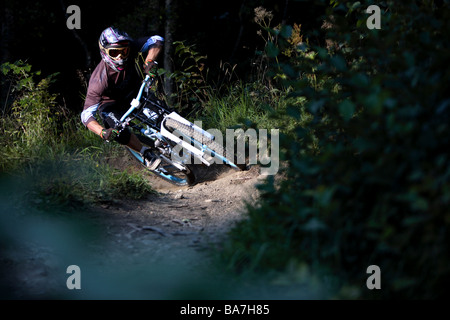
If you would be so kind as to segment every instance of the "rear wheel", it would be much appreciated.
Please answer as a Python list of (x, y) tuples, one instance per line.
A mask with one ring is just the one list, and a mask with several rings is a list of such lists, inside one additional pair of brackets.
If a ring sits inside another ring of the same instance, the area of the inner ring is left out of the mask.
[(228, 161), (233, 163), (228, 165), (243, 170), (247, 169), (245, 163), (241, 164), (240, 162), (238, 165), (239, 160), (244, 158), (237, 154), (230, 158), (226, 158), (224, 157), (228, 156), (227, 149), (222, 145), (216, 141), (196, 130), (190, 126), (173, 119), (168, 118), (165, 123), (168, 128), (179, 131), (179, 132), (188, 137), (190, 137), (206, 146), (212, 150), (211, 157), (215, 157), (217, 154), (223, 157)]

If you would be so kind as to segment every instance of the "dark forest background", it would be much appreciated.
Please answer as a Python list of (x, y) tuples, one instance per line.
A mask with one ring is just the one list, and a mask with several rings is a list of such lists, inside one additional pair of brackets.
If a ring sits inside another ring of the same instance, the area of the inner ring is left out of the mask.
[[(221, 62), (236, 65), (235, 72), (242, 78), (249, 74), (252, 61), (255, 57), (255, 51), (264, 49), (264, 41), (256, 34), (259, 27), (254, 21), (255, 14), (254, 9), (260, 6), (273, 13), (272, 26), (283, 24), (301, 23), (306, 31), (320, 27), (324, 12), (323, 7), (312, 5), (307, 1), (293, 1), (255, 0), (239, 1), (235, 0), (223, 2), (213, 1), (175, 1), (153, 0), (127, 1), (72, 1), (62, 0), (40, 1), (12, 1), (6, 0), (1, 9), (2, 25), (1, 62), (24, 60), (45, 75), (60, 73), (59, 80), (54, 89), (65, 97), (65, 103), (72, 109), (80, 108), (80, 83), (77, 70), (89, 74), (100, 60), (98, 41), (100, 33), (106, 28), (113, 25), (122, 29), (134, 37), (158, 34), (166, 38), (166, 32), (170, 32), (172, 41), (183, 41), (187, 45), (194, 45), (197, 52), (208, 59), (204, 61), (211, 73), (218, 72)], [(66, 26), (66, 20), (72, 15), (65, 12), (69, 5), (78, 5), (81, 11), (81, 29), (69, 30)], [(159, 64), (164, 67), (164, 57), (160, 55)], [(165, 29), (168, 19), (170, 23), (169, 29)], [(173, 55), (173, 47), (168, 54)]]

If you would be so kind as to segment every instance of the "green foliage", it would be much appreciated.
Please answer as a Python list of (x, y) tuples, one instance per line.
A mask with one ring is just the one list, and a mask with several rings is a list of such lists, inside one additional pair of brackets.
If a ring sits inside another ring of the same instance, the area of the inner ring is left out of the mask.
[(115, 201), (119, 199), (141, 199), (155, 192), (140, 173), (127, 170), (121, 171), (114, 169), (97, 159), (99, 150), (91, 149), (85, 150), (84, 154), (73, 155), (63, 154), (50, 161), (42, 161), (32, 167), (24, 169), (21, 178), (31, 191), (28, 194), (28, 200), (38, 208), (44, 210), (52, 209), (56, 207), (75, 208), (92, 205), (94, 203)]
[[(34, 148), (35, 145), (48, 144), (53, 144), (58, 137), (56, 136), (58, 117), (62, 116), (64, 111), (56, 106), (56, 95), (49, 93), (49, 87), (56, 75), (52, 75), (41, 80), (36, 84), (33, 77), (40, 74), (38, 72), (30, 74), (31, 66), (19, 61), (13, 64), (9, 63), (2, 64), (0, 71), (8, 78), (11, 90), (3, 107), (3, 113), (1, 131), (1, 140), (3, 148), (2, 147), (0, 167), (4, 170), (13, 166), (20, 165), (21, 162), (28, 161), (38, 158), (42, 155), (40, 148)], [(14, 161), (8, 157), (12, 152), (16, 154), (13, 157)]]
[(153, 191), (143, 177), (137, 173), (116, 170), (108, 166), (106, 161), (110, 157), (124, 156), (123, 149), (118, 145), (105, 143), (82, 126), (78, 115), (73, 115), (57, 103), (57, 94), (50, 94), (50, 86), (56, 75), (41, 79), (36, 85), (34, 77), (40, 74), (38, 72), (32, 73), (30, 65), (19, 61), (15, 63), (6, 63), (1, 65), (1, 72), (8, 78), (5, 82), (11, 89), (3, 109), (3, 115), (1, 119), (0, 152), (0, 163), (1, 171), (11, 174), (24, 181), (24, 186), (30, 189), (29, 200), (40, 206), (74, 206), (125, 197), (132, 198), (140, 198)]
[[(450, 101), (446, 92), (450, 75), (446, 63), (448, 57), (450, 22), (448, 3), (437, 5), (429, 1), (413, 1), (406, 4), (388, 1), (382, 9), (382, 30), (368, 30), (365, 25), (367, 4), (335, 1), (328, 11), (331, 27), (322, 31), (332, 45), (325, 49), (319, 46), (299, 46), (298, 53), (285, 62), (283, 74), (283, 85), (293, 87), (292, 96), (305, 97), (313, 120), (294, 129), (298, 137), (288, 136), (282, 141), (288, 166), (284, 173), (285, 178), (278, 184), (271, 179), (261, 187), (263, 200), (258, 207), (250, 207), (248, 219), (241, 222), (231, 233), (223, 254), (234, 267), (283, 270), (289, 265), (307, 263), (337, 298), (433, 298), (445, 296), (450, 280), (449, 242), (450, 217), (447, 209), (450, 199), (449, 139)], [(382, 290), (366, 290), (367, 267), (373, 264), (380, 266), (382, 273)], [(310, 149), (312, 139), (316, 139), (318, 149)], [(287, 41), (279, 38), (280, 53)]]
[(206, 82), (206, 71), (204, 60), (205, 62), (206, 57), (197, 52), (194, 45), (187, 45), (181, 41), (176, 41), (172, 44), (175, 46), (175, 59), (177, 63), (175, 67), (175, 71), (170, 73), (166, 70), (161, 68), (159, 71), (159, 75), (164, 75), (175, 83), (175, 91), (167, 98), (181, 111), (189, 108), (190, 112), (195, 112), (200, 109), (202, 104), (207, 98), (207, 90), (208, 86)]
[(258, 126), (264, 128), (273, 128), (275, 124), (269, 118), (269, 110), (283, 108), (284, 101), (281, 99), (277, 101), (278, 96), (276, 92), (270, 92), (256, 83), (242, 84), (244, 83), (236, 83), (228, 86), (228, 91), (220, 94), (211, 89), (209, 92), (209, 100), (203, 105), (202, 116), (205, 125), (209, 128), (216, 128), (224, 132), (227, 128), (231, 128), (240, 125), (248, 124), (249, 119)]

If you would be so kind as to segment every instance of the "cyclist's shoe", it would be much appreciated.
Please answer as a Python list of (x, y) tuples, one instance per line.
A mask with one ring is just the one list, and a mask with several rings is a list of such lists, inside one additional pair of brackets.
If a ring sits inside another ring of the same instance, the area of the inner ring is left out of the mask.
[(161, 158), (157, 155), (150, 149), (146, 149), (148, 150), (145, 150), (143, 155), (144, 159), (144, 163), (147, 167), (149, 170), (153, 170), (157, 169), (157, 168), (161, 162)]

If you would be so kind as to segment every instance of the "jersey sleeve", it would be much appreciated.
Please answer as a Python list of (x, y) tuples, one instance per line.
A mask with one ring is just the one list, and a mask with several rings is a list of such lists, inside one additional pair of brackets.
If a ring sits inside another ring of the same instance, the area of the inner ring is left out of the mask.
[(156, 45), (162, 45), (164, 41), (163, 37), (162, 37), (158, 35), (154, 35), (150, 37), (146, 37), (138, 39), (138, 47), (140, 52), (145, 52), (149, 50), (152, 47)]
[(101, 61), (94, 71), (91, 76), (88, 87), (85, 101), (83, 111), (81, 115), (81, 120), (85, 126), (90, 122), (95, 119), (95, 117), (98, 107), (102, 101), (103, 95), (108, 85), (106, 69)]

